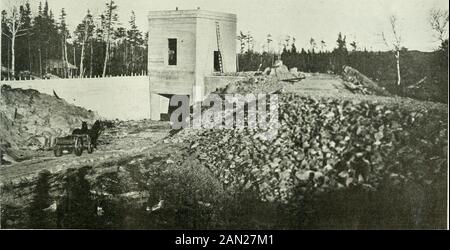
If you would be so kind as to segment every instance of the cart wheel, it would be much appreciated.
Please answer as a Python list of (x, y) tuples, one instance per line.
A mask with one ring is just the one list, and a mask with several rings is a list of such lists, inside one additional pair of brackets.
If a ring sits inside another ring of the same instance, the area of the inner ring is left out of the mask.
[(83, 152), (83, 143), (82, 138), (76, 138), (75, 141), (74, 152), (76, 156), (81, 156)]
[(62, 148), (59, 146), (55, 146), (54, 149), (54, 153), (55, 157), (61, 157), (62, 155)]

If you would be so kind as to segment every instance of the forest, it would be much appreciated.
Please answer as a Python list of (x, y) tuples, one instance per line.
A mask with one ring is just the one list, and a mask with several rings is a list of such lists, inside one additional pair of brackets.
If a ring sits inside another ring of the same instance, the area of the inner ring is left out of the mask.
[[(323, 49), (325, 41), (321, 41), (319, 47), (312, 37), (310, 41), (311, 47), (298, 50), (295, 45), (295, 38), (287, 37), (280, 55), (271, 51), (257, 52), (252, 49), (252, 39), (251, 34), (242, 34), (237, 38), (241, 43), (241, 50), (239, 56), (239, 70), (244, 71), (262, 70), (271, 66), (276, 59), (281, 59), (288, 68), (296, 67), (300, 71), (314, 73), (331, 73), (340, 74), (345, 65), (351, 66), (378, 83), (394, 94), (422, 100), (435, 101), (447, 103), (448, 95), (448, 38), (443, 38), (439, 47), (432, 52), (423, 52), (400, 47), (399, 52), (401, 59), (400, 70), (403, 80), (400, 85), (396, 84), (397, 80), (396, 60), (395, 55), (392, 51), (369, 51), (365, 49), (359, 50), (356, 41), (348, 43), (345, 35), (339, 33), (336, 42), (336, 47), (331, 51)], [(266, 47), (270, 48), (272, 36), (268, 35), (268, 43)]]
[[(86, 77), (116, 75), (127, 75), (140, 74), (146, 71), (147, 57), (147, 34), (140, 31), (137, 26), (135, 13), (131, 11), (127, 27), (119, 22), (118, 7), (114, 1), (107, 2), (103, 13), (98, 16), (94, 16), (88, 9), (85, 15), (73, 32), (69, 31), (66, 19), (68, 14), (65, 9), (61, 9), (56, 15), (47, 2), (40, 2), (36, 16), (32, 14), (30, 3), (26, 2), (19, 6), (10, 6), (2, 11), (2, 66), (10, 69), (7, 76), (2, 77), (14, 78), (43, 77), (56, 67), (61, 70), (55, 73), (59, 77)], [(76, 66), (77, 70), (68, 70)]]
[[(33, 15), (29, 2), (25, 2), (21, 5), (11, 6), (2, 11), (2, 78), (19, 79), (61, 77), (98, 77), (145, 74), (147, 70), (147, 48), (148, 32), (143, 32), (136, 26), (136, 16), (133, 10), (128, 18), (128, 25), (119, 22), (118, 7), (114, 0), (106, 1), (103, 13), (95, 17), (88, 9), (74, 31), (69, 31), (66, 19), (69, 14), (62, 8), (57, 15), (52, 10), (47, 1), (39, 3), (37, 13)], [(410, 51), (400, 43), (400, 36), (396, 29), (396, 20), (394, 15), (391, 20), (392, 32), (397, 40), (387, 41), (383, 32), (383, 38), (386, 44), (387, 51), (369, 51), (359, 45), (357, 41), (347, 41), (345, 34), (338, 33), (335, 46), (310, 38), (310, 47), (298, 49), (296, 45), (296, 38), (288, 36), (284, 41), (275, 41), (269, 33), (267, 37), (267, 43), (262, 50), (256, 52), (253, 34), (240, 32), (237, 37), (237, 43), (241, 46), (238, 55), (238, 71), (261, 71), (271, 66), (276, 59), (280, 59), (290, 68), (296, 67), (299, 71), (340, 74), (344, 65), (352, 66), (394, 94), (423, 100), (447, 102), (448, 96), (448, 10), (430, 10), (430, 26), (440, 44), (433, 52)], [(275, 43), (279, 44), (277, 49)]]

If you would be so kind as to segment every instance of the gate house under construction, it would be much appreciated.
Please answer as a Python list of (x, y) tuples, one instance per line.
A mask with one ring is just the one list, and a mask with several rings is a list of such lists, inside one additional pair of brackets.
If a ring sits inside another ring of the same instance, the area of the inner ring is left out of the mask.
[[(197, 9), (193, 10), (153, 11), (149, 12), (148, 66), (150, 91), (150, 116), (152, 120), (160, 120), (160, 114), (167, 110), (167, 99), (174, 95), (187, 95), (191, 97), (191, 101), (200, 101), (216, 86), (207, 86), (214, 83), (214, 80), (204, 78), (212, 77), (215, 73), (227, 73), (236, 72), (236, 15), (232, 14), (214, 12)], [(166, 104), (162, 104), (162, 99), (166, 99)], [(216, 79), (218, 84), (224, 80)]]

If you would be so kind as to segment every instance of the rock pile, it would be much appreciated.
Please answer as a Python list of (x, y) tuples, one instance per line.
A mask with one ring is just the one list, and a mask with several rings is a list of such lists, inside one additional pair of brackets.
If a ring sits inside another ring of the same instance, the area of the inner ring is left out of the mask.
[(262, 73), (262, 75), (269, 75), (275, 77), (276, 77), (280, 80), (298, 80), (305, 78), (305, 76), (303, 73), (299, 72), (297, 68), (292, 68), (289, 70), (287, 66), (283, 64), (283, 61), (279, 60), (277, 60), (274, 64), (272, 68), (266, 68)]

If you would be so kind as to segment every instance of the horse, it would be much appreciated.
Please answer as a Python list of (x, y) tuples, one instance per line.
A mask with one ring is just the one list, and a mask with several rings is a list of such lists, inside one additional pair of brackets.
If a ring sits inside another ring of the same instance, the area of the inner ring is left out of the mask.
[(81, 129), (75, 129), (72, 133), (72, 135), (82, 135), (86, 134), (89, 135), (91, 141), (91, 145), (95, 148), (97, 148), (97, 142), (99, 137), (101, 133), (104, 129), (104, 127), (101, 121), (97, 120), (89, 130), (86, 122), (82, 122), (82, 126)]
[(97, 149), (97, 142), (100, 135), (104, 130), (105, 129), (103, 124), (101, 121), (97, 120), (93, 125), (91, 128), (88, 133), (91, 139), (91, 143), (95, 149), (96, 147)]
[(82, 125), (81, 129), (75, 129), (72, 133), (72, 135), (79, 135), (88, 134), (89, 129), (88, 128), (87, 122), (83, 121), (82, 124)]

